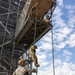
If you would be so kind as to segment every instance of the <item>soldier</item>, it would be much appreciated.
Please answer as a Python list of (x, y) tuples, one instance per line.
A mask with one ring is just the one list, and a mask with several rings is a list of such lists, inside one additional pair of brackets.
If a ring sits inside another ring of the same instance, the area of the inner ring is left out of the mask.
[(38, 46), (34, 45), (30, 47), (30, 56), (31, 56), (35, 66), (37, 67), (41, 66), (38, 64), (37, 56), (36, 55), (36, 51), (37, 47)]
[(34, 73), (38, 72), (34, 69), (26, 69), (25, 66), (25, 61), (26, 63), (25, 59), (22, 59), (18, 61), (18, 64), (21, 66), (17, 68), (12, 75), (29, 75), (26, 73), (30, 72), (34, 72)]
[(51, 21), (51, 16), (47, 15), (46, 14), (46, 18), (43, 20), (47, 23), (50, 23)]

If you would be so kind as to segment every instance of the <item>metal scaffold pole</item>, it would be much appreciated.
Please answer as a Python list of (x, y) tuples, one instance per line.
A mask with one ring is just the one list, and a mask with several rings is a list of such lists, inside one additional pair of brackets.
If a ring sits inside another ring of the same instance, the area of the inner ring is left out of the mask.
[[(13, 58), (14, 53), (15, 41), (13, 39), (13, 42), (12, 53), (11, 57)], [(10, 59), (11, 63), (10, 61), (10, 73), (12, 71), (12, 67), (13, 59)]]
[[(7, 19), (6, 24), (4, 28), (5, 28), (5, 31), (3, 37), (3, 41), (2, 43), (3, 45), (5, 41), (5, 39), (7, 28), (8, 23), (9, 15), (11, 4), (11, 0), (10, 1), (8, 11)], [(4, 45), (3, 46), (1, 48), (1, 56), (3, 53), (3, 47)], [(9, 32), (8, 33), (11, 35)]]

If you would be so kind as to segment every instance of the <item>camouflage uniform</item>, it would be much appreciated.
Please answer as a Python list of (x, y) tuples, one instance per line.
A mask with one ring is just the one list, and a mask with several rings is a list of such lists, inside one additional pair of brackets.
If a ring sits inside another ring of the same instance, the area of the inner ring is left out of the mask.
[(26, 73), (26, 71), (25, 67), (18, 67), (13, 74), (14, 75), (25, 75)]
[(38, 72), (34, 69), (26, 69), (25, 66), (25, 61), (26, 63), (25, 59), (22, 59), (18, 61), (18, 64), (21, 66), (17, 68), (12, 75), (28, 75), (29, 72), (34, 72), (34, 73)]
[(46, 18), (43, 20), (47, 23), (50, 23), (51, 21), (51, 16), (47, 15), (46, 14)]
[(37, 62), (37, 57), (35, 53), (36, 53), (37, 46), (34, 45), (30, 47), (30, 56), (31, 56), (35, 66), (38, 67), (39, 67), (38, 60)]

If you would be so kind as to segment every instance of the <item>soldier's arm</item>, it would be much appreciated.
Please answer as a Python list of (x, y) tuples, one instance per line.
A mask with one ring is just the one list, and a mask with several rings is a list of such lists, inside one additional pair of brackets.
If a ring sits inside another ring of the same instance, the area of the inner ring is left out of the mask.
[(16, 75), (16, 74), (15, 70), (12, 75)]

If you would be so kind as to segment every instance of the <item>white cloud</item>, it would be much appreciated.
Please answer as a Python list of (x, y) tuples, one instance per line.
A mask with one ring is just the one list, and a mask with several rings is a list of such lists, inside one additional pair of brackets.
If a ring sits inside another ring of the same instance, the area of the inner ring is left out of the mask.
[(72, 33), (66, 42), (69, 46), (70, 47), (74, 47), (75, 45), (75, 32), (73, 33)]
[(70, 60), (72, 56), (71, 57), (72, 54), (73, 53), (67, 50), (64, 50), (63, 53), (64, 59), (65, 57), (64, 61), (69, 61)]
[(73, 30), (71, 28), (65, 27), (61, 28), (63, 27), (61, 27), (55, 30), (54, 31), (54, 35), (55, 33), (54, 37), (55, 39), (58, 43), (59, 44), (61, 45), (60, 42), (62, 43), (63, 42), (64, 43), (63, 45), (65, 45), (65, 44), (66, 43), (62, 41), (65, 41), (63, 40), (66, 39), (67, 41), (66, 37), (67, 39), (69, 35)]
[[(52, 43), (52, 38), (51, 40), (52, 34), (51, 36), (51, 31), (50, 31), (46, 34), (48, 35), (45, 35), (41, 40), (42, 45), (43, 43), (44, 42)], [(43, 41), (43, 42), (42, 43), (42, 41)]]
[(56, 59), (55, 62), (55, 67), (61, 67), (62, 66), (62, 62), (61, 59)]
[(62, 20), (63, 13), (62, 9), (60, 7), (56, 7), (55, 11), (54, 12), (53, 21), (54, 29), (60, 27), (58, 28), (63, 27), (67, 26), (64, 20), (63, 18)]
[(67, 25), (71, 28), (73, 29), (75, 26), (75, 16), (73, 14), (69, 14), (68, 16), (69, 20)]
[(73, 10), (72, 9), (74, 10), (75, 9), (75, 5), (66, 5), (65, 8), (69, 10)]
[[(64, 5), (63, 2), (65, 0), (58, 0), (58, 4), (56, 5), (58, 5), (55, 10), (54, 12), (53, 19), (53, 23), (54, 29), (53, 27), (54, 31), (53, 29), (54, 41), (53, 40), (54, 44), (54, 48), (55, 52), (59, 52), (59, 51), (63, 53), (60, 54), (56, 53), (54, 53), (58, 55), (56, 56), (55, 57), (55, 75), (75, 75), (75, 64), (74, 64), (70, 61), (72, 57), (73, 54), (70, 49), (68, 50), (65, 48), (68, 47), (68, 48), (73, 47), (71, 48), (75, 47), (75, 5)], [(50, 59), (52, 56), (50, 53), (50, 57), (49, 54), (47, 52), (51, 53), (52, 45), (51, 44), (51, 33), (49, 32), (48, 34), (43, 37), (40, 41), (40, 44), (38, 53), (37, 57), (38, 55), (39, 63), (43, 66), (39, 68), (39, 70), (38, 75), (53, 75), (52, 66), (52, 59)], [(63, 10), (63, 8), (66, 9), (66, 14)], [(49, 60), (47, 60), (47, 59), (49, 56)], [(59, 59), (56, 57), (59, 56)], [(42, 50), (44, 51), (41, 51)]]
[[(75, 64), (71, 63), (64, 62), (60, 61), (61, 65), (62, 66), (57, 66), (55, 69), (55, 75), (75, 75)], [(53, 68), (51, 63), (50, 65), (46, 67), (42, 67), (44, 68), (42, 69), (39, 68), (38, 73), (38, 75), (53, 75)], [(32, 74), (35, 75), (37, 74)], [(58, 63), (59, 63), (59, 62), (58, 61)]]
[(40, 49), (47, 50), (45, 51), (50, 50), (52, 49), (52, 45), (51, 44), (47, 42), (43, 42), (40, 47)]
[[(54, 22), (53, 20), (54, 30), (54, 40), (56, 44), (54, 45), (59, 48), (64, 48), (67, 44), (70, 45), (70, 43), (73, 48), (75, 46), (74, 41), (75, 43), (74, 38), (72, 42), (70, 35), (71, 37), (71, 33), (75, 31), (74, 26), (75, 28), (75, 15), (74, 17), (75, 13), (75, 9), (74, 11), (75, 7), (73, 4), (73, 6), (69, 5), (66, 5), (66, 7), (67, 11), (68, 9), (67, 14), (63, 14), (63, 13), (62, 9), (58, 6), (57, 7), (54, 14), (55, 16), (53, 18)], [(65, 23), (65, 18), (64, 20), (65, 16), (64, 18), (61, 17), (63, 16), (66, 15), (68, 16), (66, 16), (68, 19), (66, 21)], [(72, 13), (70, 12), (73, 11)], [(69, 7), (68, 8), (68, 6), (69, 6)], [(61, 14), (61, 15), (60, 16), (60, 14)], [(63, 43), (63, 41), (64, 41), (64, 42)]]
[(74, 28), (75, 26), (74, 27), (75, 21), (75, 5), (66, 5), (65, 7), (67, 11), (68, 23), (68, 24), (70, 28)]
[(48, 61), (43, 61), (43, 63), (40, 63), (40, 67), (44, 67), (48, 65), (49, 64)]
[(56, 70), (56, 75), (75, 75), (75, 66), (74, 68), (75, 64), (64, 62), (63, 61), (63, 65), (61, 67), (57, 67)]
[[(55, 46), (60, 49), (61, 49), (65, 47), (66, 46), (65, 42), (61, 42), (57, 45)], [(59, 50), (58, 49), (58, 51), (59, 51)]]
[(61, 33), (66, 35), (64, 36), (66, 36), (71, 33), (72, 29), (71, 29), (67, 27), (63, 27), (65, 28), (61, 28), (63, 29), (59, 31)]
[(63, 5), (63, 0), (57, 0), (57, 4), (62, 7), (63, 7), (64, 3)]
[(62, 55), (72, 55), (72, 52), (70, 52), (67, 50), (62, 51), (65, 53)]
[(60, 14), (57, 16), (61, 16), (62, 13), (60, 13), (62, 11), (60, 7), (56, 7), (54, 13), (52, 14), (57, 15), (59, 12)]
[(45, 52), (39, 52), (37, 56), (40, 63), (41, 62), (43, 61), (46, 60), (46, 56), (47, 57)]

